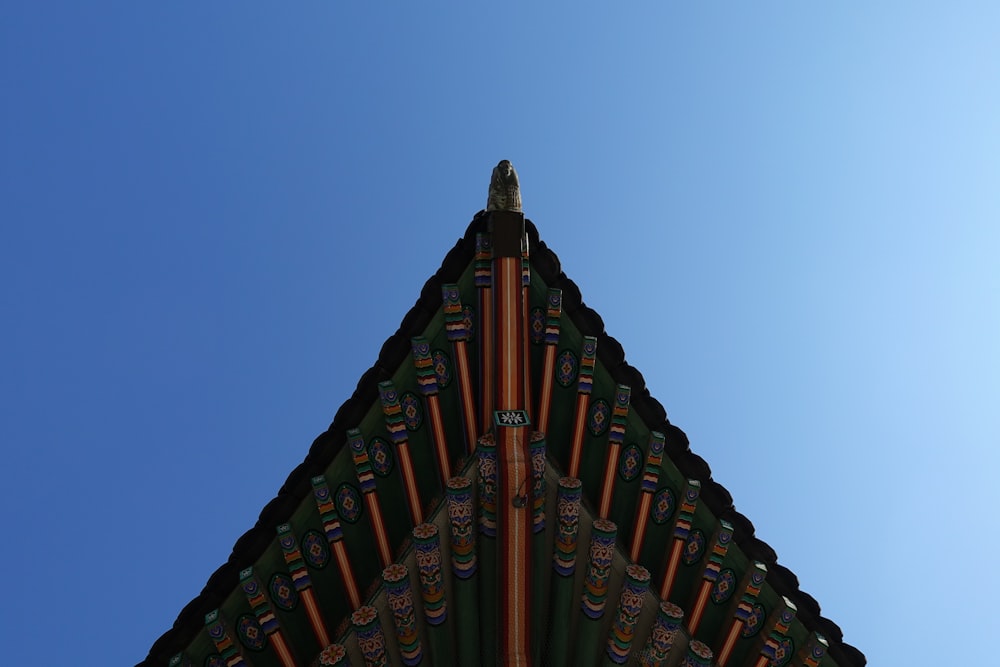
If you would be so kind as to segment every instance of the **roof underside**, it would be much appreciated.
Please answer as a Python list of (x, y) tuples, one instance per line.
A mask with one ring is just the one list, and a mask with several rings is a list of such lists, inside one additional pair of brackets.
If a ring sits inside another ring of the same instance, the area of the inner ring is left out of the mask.
[[(417, 636), (432, 649), (441, 642), (421, 607), (407, 487), (396, 436), (388, 425), (380, 383), (391, 382), (401, 401), (416, 487), (427, 522), (438, 525), (448, 573), (449, 518), (432, 420), (412, 354), (412, 338), (424, 338), (432, 357), (451, 475), (478, 478), (477, 453), (471, 453), (463, 429), (463, 406), (453, 341), (449, 339), (442, 303), (442, 286), (457, 283), (469, 332), (468, 353), (476, 386), (479, 319), (475, 267), (477, 234), (487, 234), (490, 215), (481, 211), (420, 293), (420, 298), (382, 348), (377, 362), (362, 376), (352, 397), (340, 407), (329, 429), (315, 440), (304, 461), (292, 471), (276, 497), (265, 506), (256, 525), (238, 540), (229, 559), (210, 578), (203, 591), (182, 610), (173, 627), (156, 641), (142, 665), (233, 663), (234, 654), (257, 666), (283, 665), (277, 644), (284, 642), (298, 664), (317, 664), (322, 647), (305, 602), (282, 608), (283, 600), (270, 588), (305, 571), (330, 642), (341, 643), (360, 665), (355, 628), (347, 621), (355, 610), (336, 559), (329, 556), (330, 520), (317, 502), (317, 476), (321, 476), (335, 506), (346, 555), (363, 604), (371, 604), (390, 620), (370, 508), (361, 501), (364, 489), (348, 444), (350, 430), (358, 429), (369, 453), (392, 561), (410, 565), (417, 604)], [(713, 583), (696, 632), (683, 631), (684, 641), (698, 639), (719, 654), (745, 580), (759, 562), (766, 570), (766, 582), (749, 602), (758, 620), (744, 623), (727, 664), (754, 665), (769, 632), (795, 660), (821, 635), (829, 647), (817, 665), (844, 667), (866, 665), (863, 653), (843, 642), (839, 626), (821, 616), (818, 602), (800, 590), (794, 573), (777, 563), (774, 549), (755, 537), (752, 523), (734, 509), (730, 494), (712, 479), (708, 464), (690, 450), (686, 435), (668, 421), (664, 408), (649, 394), (641, 374), (625, 362), (622, 347), (606, 333), (600, 315), (584, 305), (576, 285), (561, 272), (558, 257), (540, 240), (534, 224), (525, 220), (531, 273), (528, 310), (544, 314), (551, 288), (561, 290), (556, 379), (552, 384), (551, 415), (545, 439), (547, 466), (545, 549), (551, 564), (557, 512), (557, 480), (569, 467), (578, 399), (577, 375), (586, 337), (597, 339), (596, 361), (579, 466), (583, 495), (572, 617), (566, 620), (566, 630), (583, 631), (578, 611), (593, 516), (608, 518), (617, 526), (617, 548), (601, 636), (607, 638), (637, 532), (635, 518), (643, 492), (643, 468), (657, 433), (663, 435), (663, 455), (656, 482), (653, 507), (636, 561), (647, 568), (651, 582), (635, 639), (633, 662), (654, 622), (661, 584), (668, 570), (685, 492), (700, 485), (669, 596), (691, 618), (721, 526), (731, 526), (732, 541), (717, 564), (736, 595)], [(608, 462), (609, 426), (621, 386), (629, 388), (620, 459)], [(277, 640), (241, 585), (252, 566), (282, 634)], [(555, 606), (555, 575), (547, 571), (534, 625), (541, 635)], [(546, 340), (536, 335), (527, 350), (535, 397), (540, 391)], [(455, 616), (474, 611), (461, 609), (464, 582), (445, 576), (445, 594), (452, 609), (447, 625), (454, 634)], [(228, 654), (206, 629), (206, 615), (217, 610), (232, 645)], [(277, 526), (296, 538), (300, 561), (293, 565), (275, 533)], [(383, 621), (392, 661), (405, 660), (391, 620)], [(478, 573), (480, 590), (497, 584), (481, 559)], [(790, 602), (797, 615), (786, 627), (774, 619)], [(614, 492), (606, 506), (601, 495), (613, 467)], [(270, 644), (254, 645), (253, 636), (269, 629)], [(247, 638), (238, 625), (258, 623)]]

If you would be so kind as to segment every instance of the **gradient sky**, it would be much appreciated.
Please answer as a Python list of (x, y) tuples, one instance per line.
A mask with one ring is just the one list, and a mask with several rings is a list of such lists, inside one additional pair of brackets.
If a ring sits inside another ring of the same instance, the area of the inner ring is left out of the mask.
[(535, 3), (298, 3), (290, 7), (254, 2), (7, 2), (0, 10), (0, 513), (6, 533), (0, 553), (6, 603), (0, 630), (7, 665), (135, 664), (195, 595), (322, 432), (484, 200), (491, 168), (506, 157), (520, 172), (526, 214), (659, 399), (742, 511), (871, 665), (939, 665), (982, 660), (1000, 630), (993, 604), (1000, 593), (994, 569), (1000, 398), (1000, 6), (992, 2), (764, 2), (747, 3)]

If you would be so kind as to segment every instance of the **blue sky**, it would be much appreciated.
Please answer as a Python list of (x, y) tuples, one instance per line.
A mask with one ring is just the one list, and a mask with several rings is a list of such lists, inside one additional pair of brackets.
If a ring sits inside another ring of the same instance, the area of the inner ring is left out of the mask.
[(676, 423), (767, 542), (873, 665), (941, 665), (974, 638), (996, 636), (994, 554), (1000, 360), (1000, 234), (1000, 11), (994, 3), (882, 2), (854, 7), (830, 3), (636, 3), (630, 8), (561, 3), (380, 7), (306, 1), (290, 9), (257, 3), (7, 3), (0, 11), (0, 308), (0, 511), (7, 535), (0, 556), (9, 601), (0, 632), (10, 664), (133, 664), (173, 622), (322, 432), (476, 211), (483, 207), (491, 167), (505, 157), (519, 169), (526, 212)]

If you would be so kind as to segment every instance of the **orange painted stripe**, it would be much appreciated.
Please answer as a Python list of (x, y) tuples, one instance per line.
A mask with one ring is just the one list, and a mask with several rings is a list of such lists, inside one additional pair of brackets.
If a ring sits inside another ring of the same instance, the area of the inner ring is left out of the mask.
[(661, 600), (667, 601), (673, 584), (680, 558), (684, 540), (676, 539), (668, 562), (668, 566), (666, 570), (660, 592), (660, 596)]
[(718, 653), (717, 662), (718, 667), (724, 667), (728, 660), (732, 652), (734, 646), (737, 640), (742, 627), (742, 622), (738, 620), (734, 620), (727, 637), (722, 647)]
[(556, 355), (556, 345), (546, 345), (542, 374), (542, 380), (538, 410), (538, 425), (537, 430), (543, 433), (548, 433), (548, 426), (551, 402), (553, 383), (554, 366)]
[(608, 446), (608, 452), (607, 456), (599, 510), (599, 518), (608, 519), (612, 500), (615, 480), (615, 463), (617, 462), (620, 450), (620, 445), (613, 443)]
[(770, 660), (766, 655), (760, 655), (754, 667), (768, 667)]
[(528, 313), (529, 297), (529, 287), (523, 287), (522, 304), (522, 330), (523, 366), (525, 409), (530, 411), (533, 406), (532, 399), (532, 386), (531, 365), (529, 323)]
[(653, 494), (644, 491), (641, 495), (635, 521), (635, 526), (633, 532), (633, 540), (630, 555), (632, 561), (638, 563), (645, 537)]
[(275, 651), (280, 661), (284, 667), (296, 667), (296, 663), (280, 631), (278, 631), (269, 636), (269, 640)]
[(408, 447), (408, 441), (404, 441), (397, 446), (397, 453), (411, 516), (415, 526), (423, 523), (423, 517), (421, 504), (412, 461)]
[(339, 540), (331, 544), (338, 564), (345, 588), (352, 605), (352, 611), (361, 606), (360, 596), (343, 540)]
[(494, 354), (493, 307), (492, 288), (480, 288), (480, 351), (481, 359), (480, 430), (481, 434), (491, 431), (493, 416), (493, 393), (495, 388), (494, 369)]
[(437, 454), (438, 464), (442, 485), (452, 477), (450, 469), (450, 463), (439, 399), (438, 395), (431, 395), (426, 397), (429, 411), (433, 438)]
[(570, 462), (567, 476), (575, 478), (579, 476), (579, 469), (582, 452), (582, 444), (586, 417), (586, 413), (589, 397), (587, 394), (578, 393), (576, 416), (574, 424)]
[(456, 341), (454, 345), (454, 351), (460, 391), (463, 415), (463, 421), (468, 452), (471, 454), (475, 452), (478, 435), (476, 424), (476, 413), (471, 376), (468, 360), (467, 346), (465, 341)]
[[(526, 667), (530, 661), (530, 623), (531, 583), (529, 545), (531, 524), (528, 503), (518, 506), (513, 503), (516, 496), (530, 492), (530, 472), (525, 451), (526, 442), (521, 436), (522, 428), (499, 428), (499, 435), (502, 487), (499, 510), (503, 533), (501, 543), (503, 553), (500, 565), (502, 598), (501, 613), (503, 657), (507, 666)], [(525, 369), (523, 328), (519, 321), (523, 312), (520, 303), (521, 258), (495, 258), (494, 263), (494, 281), (498, 323), (496, 367), (497, 373), (497, 408), (504, 410), (524, 409)]]
[(312, 589), (307, 589), (300, 592), (301, 597), (304, 603), (314, 632), (319, 642), (321, 650), (330, 644), (330, 640), (327, 633), (325, 625), (314, 595)]
[(388, 566), (393, 561), (380, 504), (375, 493), (365, 494), (366, 505), (369, 511), (371, 522), (373, 526), (376, 543), (383, 568)]
[(712, 585), (710, 581), (703, 581), (694, 606), (688, 620), (689, 635), (693, 636), (695, 635), (705, 608)]

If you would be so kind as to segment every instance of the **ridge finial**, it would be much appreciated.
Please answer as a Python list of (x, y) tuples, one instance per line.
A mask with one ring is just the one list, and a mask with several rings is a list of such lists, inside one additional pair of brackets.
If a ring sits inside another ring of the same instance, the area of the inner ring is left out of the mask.
[(498, 210), (518, 212), (522, 212), (522, 208), (518, 176), (516, 171), (510, 161), (502, 159), (493, 170), (489, 190), (486, 211)]

